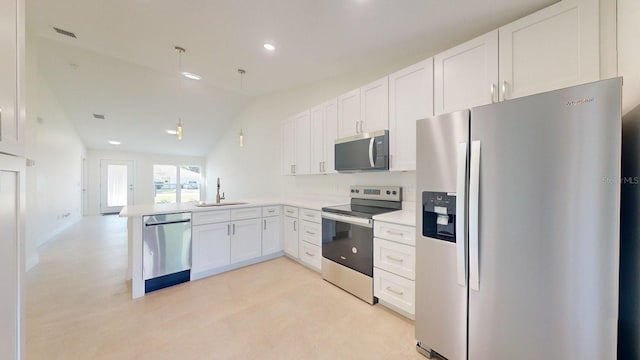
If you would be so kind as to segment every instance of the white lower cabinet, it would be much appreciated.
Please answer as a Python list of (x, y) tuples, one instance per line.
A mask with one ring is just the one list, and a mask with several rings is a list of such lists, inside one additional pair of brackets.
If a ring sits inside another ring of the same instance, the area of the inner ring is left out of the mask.
[(300, 241), (300, 261), (305, 264), (319, 271), (321, 270), (321, 258), (322, 256), (321, 247), (316, 245), (311, 244), (305, 241)]
[(288, 255), (296, 259), (298, 258), (298, 229), (299, 229), (297, 217), (285, 216), (283, 221), (284, 245), (284, 252)]
[(280, 216), (274, 216), (270, 217), (266, 217), (262, 219), (262, 256), (280, 252), (283, 250), (283, 240), (281, 228), (282, 228), (282, 221)]
[(401, 310), (412, 317), (415, 313), (415, 282), (405, 278), (383, 270), (374, 267), (374, 296), (378, 297), (379, 300), (383, 300)]
[(405, 316), (413, 319), (415, 312), (415, 227), (411, 226), (375, 221), (374, 226), (374, 296), (378, 298), (380, 302)]
[(251, 219), (247, 220), (242, 220), (231, 223), (232, 228), (231, 243), (231, 255), (230, 257), (231, 263), (235, 263), (253, 258), (260, 257), (262, 253), (262, 238), (261, 219)]
[(192, 273), (198, 273), (206, 271), (230, 264), (230, 224), (226, 222), (224, 223), (218, 223), (193, 226), (192, 229)]

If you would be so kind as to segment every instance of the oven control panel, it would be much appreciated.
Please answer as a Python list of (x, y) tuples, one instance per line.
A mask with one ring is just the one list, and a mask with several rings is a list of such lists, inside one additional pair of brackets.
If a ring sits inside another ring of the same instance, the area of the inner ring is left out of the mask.
[(396, 186), (356, 186), (350, 186), (350, 198), (367, 199), (375, 200), (396, 201), (402, 201), (402, 187)]

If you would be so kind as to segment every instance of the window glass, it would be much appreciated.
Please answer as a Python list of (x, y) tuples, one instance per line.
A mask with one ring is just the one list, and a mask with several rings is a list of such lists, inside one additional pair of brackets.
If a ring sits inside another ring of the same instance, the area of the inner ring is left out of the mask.
[(181, 191), (180, 201), (183, 202), (200, 201), (201, 174), (201, 170), (199, 166), (180, 166), (180, 193)]
[(154, 201), (156, 204), (165, 203), (177, 203), (177, 167), (174, 165), (153, 165), (153, 177), (155, 192)]

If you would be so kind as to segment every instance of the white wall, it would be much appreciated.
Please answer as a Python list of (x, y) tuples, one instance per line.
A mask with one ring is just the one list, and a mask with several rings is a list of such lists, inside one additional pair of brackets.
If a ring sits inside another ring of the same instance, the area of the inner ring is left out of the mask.
[(160, 154), (134, 153), (113, 151), (94, 150), (89, 149), (87, 155), (88, 178), (87, 189), (87, 210), (86, 215), (98, 215), (100, 212), (100, 160), (133, 160), (134, 164), (134, 204), (152, 204), (154, 201), (153, 164), (164, 165), (190, 165), (201, 166), (204, 174), (205, 168), (205, 157), (176, 156)]
[[(221, 191), (225, 191), (228, 200), (251, 197), (288, 195), (297, 196), (320, 196), (325, 195), (348, 196), (348, 186), (353, 184), (396, 185), (406, 187), (405, 200), (413, 199), (415, 186), (414, 172), (404, 173), (382, 173), (315, 175), (288, 177), (280, 175), (281, 147), (281, 122), (288, 117), (393, 72), (423, 59), (419, 58), (406, 59), (402, 63), (388, 64), (375, 68), (365, 69), (357, 73), (345, 75), (308, 86), (257, 98), (235, 119), (232, 126), (207, 156), (207, 200), (215, 200), (215, 177), (221, 177)], [(240, 149), (238, 142), (240, 127), (244, 131), (245, 146)]]
[(85, 148), (63, 108), (40, 73), (37, 60), (37, 43), (34, 36), (27, 35), (26, 51), (27, 130), (26, 143), (26, 157), (35, 160), (35, 166), (27, 168), (26, 199), (27, 203), (26, 222), (26, 264), (29, 269), (38, 263), (37, 247), (49, 240), (58, 233), (81, 218), (81, 170), (81, 160), (85, 152)]
[(618, 0), (618, 65), (619, 75), (624, 77), (623, 94), (623, 114), (625, 114), (640, 104), (640, 44), (638, 26), (638, 22), (640, 19), (640, 1), (636, 0)]

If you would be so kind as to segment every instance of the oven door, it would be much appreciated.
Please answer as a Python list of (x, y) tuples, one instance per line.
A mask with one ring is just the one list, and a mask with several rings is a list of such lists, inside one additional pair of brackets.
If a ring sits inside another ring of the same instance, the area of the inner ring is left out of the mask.
[(359, 272), (370, 277), (373, 277), (373, 226), (371, 220), (357, 217), (322, 212), (322, 253), (323, 257)]

